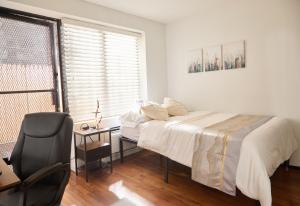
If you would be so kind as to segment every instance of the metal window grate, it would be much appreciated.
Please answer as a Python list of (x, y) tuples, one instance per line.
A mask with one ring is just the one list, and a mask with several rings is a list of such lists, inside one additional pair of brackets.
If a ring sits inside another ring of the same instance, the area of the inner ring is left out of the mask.
[(2, 14), (0, 12), (0, 104), (0, 151), (1, 155), (9, 155), (19, 132), (22, 121), (26, 113), (57, 111), (56, 71), (55, 48), (54, 22), (43, 20), (32, 19), (25, 17)]
[(0, 17), (0, 26), (1, 30), (0, 35), (0, 46), (1, 50), (0, 59), (1, 63), (8, 64), (31, 65), (51, 65), (51, 51), (50, 30), (48, 26), (31, 23), (13, 19), (5, 17)]

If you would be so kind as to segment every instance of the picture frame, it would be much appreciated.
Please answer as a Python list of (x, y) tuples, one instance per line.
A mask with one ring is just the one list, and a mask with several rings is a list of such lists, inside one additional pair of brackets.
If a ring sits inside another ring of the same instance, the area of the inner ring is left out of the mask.
[(203, 50), (201, 49), (194, 49), (196, 50), (192, 50), (188, 51), (188, 61), (187, 65), (188, 69), (188, 73), (195, 73), (204, 72), (203, 65)]
[(209, 47), (203, 49), (203, 61), (205, 72), (222, 70), (222, 50), (221, 45), (218, 45)]
[(222, 48), (223, 50), (223, 61), (224, 69), (227, 70), (245, 68), (246, 66), (246, 57), (245, 40), (240, 40), (242, 41), (230, 42), (232, 43), (223, 44)]

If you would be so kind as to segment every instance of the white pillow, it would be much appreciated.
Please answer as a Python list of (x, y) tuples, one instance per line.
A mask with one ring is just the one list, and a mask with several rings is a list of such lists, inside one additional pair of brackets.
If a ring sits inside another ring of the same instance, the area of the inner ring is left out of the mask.
[(184, 105), (179, 102), (176, 101), (176, 100), (166, 97), (164, 98), (164, 102), (162, 106), (168, 110), (168, 114), (174, 116), (182, 116), (187, 114), (188, 112), (188, 111)]
[(151, 104), (146, 106), (141, 107), (141, 110), (143, 114), (152, 119), (157, 120), (168, 120), (168, 110), (165, 108), (161, 106), (155, 104)]
[(150, 119), (144, 115), (138, 112), (132, 111), (130, 111), (120, 116), (120, 120), (123, 127), (129, 127), (134, 128), (140, 124), (146, 122), (146, 121), (150, 121)]

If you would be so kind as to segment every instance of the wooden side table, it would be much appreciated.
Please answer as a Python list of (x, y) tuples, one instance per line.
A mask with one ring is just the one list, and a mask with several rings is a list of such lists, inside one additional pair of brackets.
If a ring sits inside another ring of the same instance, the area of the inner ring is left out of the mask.
[[(112, 167), (112, 158), (111, 133), (119, 129), (119, 127), (114, 127), (110, 128), (93, 129), (83, 130), (75, 130), (74, 133), (75, 164), (76, 176), (78, 175), (77, 159), (80, 159), (84, 161), (85, 165), (85, 178), (88, 183), (88, 171), (87, 167), (89, 163), (94, 162), (101, 159), (106, 157), (110, 157), (110, 171), (112, 172), (113, 168)], [(101, 134), (104, 133), (109, 133), (109, 142), (101, 143)], [(83, 143), (81, 142), (77, 146), (77, 136), (81, 136), (81, 141), (83, 138)], [(93, 135), (98, 135), (98, 140), (93, 140), (91, 136)], [(91, 137), (91, 142), (87, 142), (87, 137)]]
[(18, 178), (5, 162), (1, 157), (0, 159), (0, 169), (2, 173), (1, 172), (0, 179), (0, 192), (14, 187), (21, 183), (20, 179)]

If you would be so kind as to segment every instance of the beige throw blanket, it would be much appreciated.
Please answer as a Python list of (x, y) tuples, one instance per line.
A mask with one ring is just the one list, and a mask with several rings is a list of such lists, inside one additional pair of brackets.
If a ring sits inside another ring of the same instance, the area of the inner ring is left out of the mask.
[(248, 134), (271, 119), (273, 117), (250, 115), (237, 115), (228, 119), (204, 128), (201, 134), (195, 136), (195, 141), (192, 165), (192, 179), (207, 186), (215, 188), (231, 195), (235, 195), (236, 191), (236, 171), (239, 160), (241, 143)]

